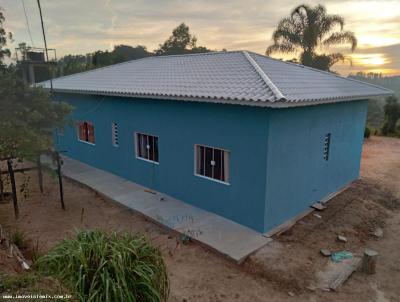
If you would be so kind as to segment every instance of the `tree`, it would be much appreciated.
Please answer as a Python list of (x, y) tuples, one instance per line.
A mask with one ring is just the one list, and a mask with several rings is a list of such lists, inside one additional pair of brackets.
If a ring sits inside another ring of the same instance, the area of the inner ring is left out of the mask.
[(52, 145), (53, 132), (55, 128), (62, 128), (66, 121), (71, 109), (67, 104), (51, 100), (49, 93), (43, 89), (29, 86), (13, 72), (0, 73), (0, 158), (9, 157), (23, 159), (34, 159), (41, 151), (50, 149)]
[(396, 123), (395, 126), (395, 132), (398, 137), (400, 137), (400, 118), (399, 118)]
[(33, 159), (43, 150), (50, 149), (52, 145), (53, 130), (57, 127), (59, 128), (63, 126), (71, 109), (69, 106), (64, 103), (52, 101), (48, 92), (40, 88), (28, 86), (17, 74), (14, 68), (8, 68), (3, 61), (6, 56), (9, 55), (9, 51), (6, 47), (7, 39), (5, 38), (6, 32), (3, 27), (4, 16), (0, 11), (0, 65), (3, 66), (0, 76), (0, 158), (9, 157), (23, 159)]
[(180, 25), (173, 30), (172, 34), (164, 43), (159, 45), (159, 49), (155, 50), (155, 55), (174, 55), (178, 54), (199, 53), (209, 52), (212, 51), (202, 46), (197, 46), (197, 38), (191, 34), (189, 28), (185, 23), (181, 23)]
[(92, 64), (96, 67), (101, 67), (111, 65), (113, 64), (113, 58), (112, 53), (107, 50), (105, 51), (97, 50), (99, 51), (94, 52), (93, 55), (92, 60)]
[(99, 50), (85, 55), (66, 55), (58, 60), (58, 70), (59, 75), (68, 75), (85, 71), (100, 67), (106, 66), (131, 60), (147, 57), (152, 55), (152, 53), (148, 52), (146, 47), (139, 45), (135, 47), (130, 46), (126, 45), (118, 45), (114, 47), (113, 51), (103, 51)]
[(68, 75), (85, 71), (95, 68), (94, 67), (92, 63), (92, 57), (91, 53), (86, 55), (67, 55), (58, 60), (57, 64), (58, 68), (58, 72), (60, 76), (63, 75)]
[(397, 124), (400, 119), (400, 103), (398, 102), (398, 98), (394, 96), (389, 96), (391, 97), (386, 98), (386, 103), (384, 107), (384, 122), (382, 128), (382, 134), (385, 135), (396, 135), (397, 133)]
[(10, 51), (7, 47), (6, 49), (7, 42), (8, 40), (12, 40), (12, 33), (10, 32), (7, 33), (3, 26), (5, 19), (3, 12), (1, 10), (1, 6), (0, 8), (0, 71), (5, 69), (5, 65), (3, 62), (4, 58), (10, 56)]
[(140, 59), (152, 55), (148, 52), (146, 47), (141, 45), (134, 47), (126, 45), (117, 45), (116, 47), (115, 45), (113, 52), (112, 51), (114, 65), (116, 63), (126, 62), (125, 61)]
[(341, 53), (325, 54), (317, 54), (316, 49), (320, 46), (328, 47), (337, 44), (351, 44), (351, 49), (353, 52), (357, 45), (357, 40), (353, 32), (343, 30), (345, 22), (341, 16), (327, 14), (325, 7), (321, 5), (311, 7), (305, 4), (302, 4), (294, 9), (289, 17), (282, 19), (278, 25), (272, 36), (274, 44), (267, 48), (266, 54), (269, 55), (275, 52), (288, 53), (294, 53), (301, 49), (300, 60), (301, 64), (328, 71), (330, 67), (339, 61), (343, 61), (347, 58)]

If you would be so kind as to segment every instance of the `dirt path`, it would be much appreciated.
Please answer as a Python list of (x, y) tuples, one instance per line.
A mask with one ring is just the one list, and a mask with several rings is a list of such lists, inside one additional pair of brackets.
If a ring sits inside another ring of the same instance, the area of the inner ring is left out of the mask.
[[(348, 190), (337, 196), (327, 209), (321, 213), (322, 219), (310, 215), (299, 222), (290, 230), (274, 240), (273, 244), (261, 250), (239, 267), (218, 255), (192, 243), (185, 245), (179, 243), (179, 238), (161, 229), (139, 216), (120, 206), (103, 199), (88, 189), (70, 181), (66, 181), (65, 188), (67, 211), (63, 212), (60, 208), (58, 198), (58, 190), (55, 180), (47, 176), (44, 196), (38, 192), (35, 175), (31, 173), (30, 198), (20, 203), (21, 219), (16, 223), (12, 216), (12, 208), (10, 204), (0, 204), (0, 222), (9, 229), (19, 228), (27, 234), (33, 244), (38, 238), (41, 251), (46, 251), (59, 240), (68, 235), (72, 234), (75, 228), (97, 228), (109, 230), (142, 231), (147, 233), (152, 240), (159, 243), (164, 252), (171, 282), (171, 302), (195, 301), (217, 302), (222, 301), (362, 301), (400, 301), (400, 215), (394, 198), (390, 192), (400, 193), (400, 140), (374, 137), (364, 145), (361, 174), (364, 180), (357, 182)], [(319, 255), (319, 248), (324, 247), (334, 250), (347, 249), (359, 254), (367, 246), (380, 252), (378, 271), (376, 275), (370, 276), (356, 272), (338, 293), (326, 292), (318, 289), (319, 275), (326, 267), (329, 260)], [(370, 234), (378, 225), (384, 228), (384, 239), (376, 240)], [(346, 235), (349, 240), (347, 244), (338, 243), (335, 239), (338, 233)], [(5, 260), (0, 257), (0, 270), (5, 268)], [(7, 271), (19, 270), (11, 265)]]
[(361, 168), (360, 174), (362, 178), (369, 179), (385, 187), (394, 192), (400, 197), (400, 139), (394, 138), (371, 137), (364, 145)]

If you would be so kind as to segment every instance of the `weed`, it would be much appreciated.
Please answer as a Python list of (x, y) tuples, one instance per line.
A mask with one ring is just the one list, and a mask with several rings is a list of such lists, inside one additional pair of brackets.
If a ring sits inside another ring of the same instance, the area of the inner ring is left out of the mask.
[(10, 242), (14, 244), (20, 249), (22, 249), (26, 247), (26, 244), (25, 233), (17, 229), (15, 229), (10, 235)]
[(32, 247), (31, 254), (32, 262), (35, 263), (40, 257), (39, 243), (39, 239), (37, 238), (35, 246)]

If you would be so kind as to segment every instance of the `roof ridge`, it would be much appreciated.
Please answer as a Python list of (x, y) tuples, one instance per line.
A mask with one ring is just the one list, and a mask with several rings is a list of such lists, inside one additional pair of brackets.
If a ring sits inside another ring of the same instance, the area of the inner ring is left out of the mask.
[(239, 53), (243, 51), (241, 50), (222, 50), (220, 51), (217, 50), (213, 51), (196, 53), (176, 54), (156, 55), (153, 55), (145, 58), (153, 58), (151, 59), (159, 58), (174, 57), (187, 56), (191, 56), (210, 55), (217, 55), (231, 53)]
[(250, 55), (247, 51), (242, 51), (242, 52), (247, 60), (253, 67), (265, 83), (267, 86), (273, 93), (276, 99), (277, 100), (269, 100), (272, 102), (283, 100), (286, 100), (286, 98), (276, 85), (275, 85), (261, 68), (257, 63)]
[(393, 91), (384, 87), (370, 83), (342, 76), (338, 74), (326, 71), (296, 63), (285, 61), (260, 54), (254, 52), (248, 51), (251, 53), (271, 60), (276, 61), (290, 65), (296, 66), (300, 68), (303, 68), (318, 72), (337, 77), (342, 79), (356, 82), (367, 85), (384, 90), (385, 90), (391, 93), (395, 93)]

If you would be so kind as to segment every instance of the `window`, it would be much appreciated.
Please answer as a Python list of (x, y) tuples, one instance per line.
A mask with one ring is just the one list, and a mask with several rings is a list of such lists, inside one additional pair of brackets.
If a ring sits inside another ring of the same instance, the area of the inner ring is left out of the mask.
[(209, 178), (227, 183), (229, 182), (229, 152), (225, 150), (199, 145), (195, 145), (195, 174), (199, 176), (203, 176)]
[(85, 121), (81, 121), (83, 122), (78, 122), (78, 139), (81, 141), (93, 144), (95, 143), (94, 128), (93, 123)]
[(113, 122), (111, 127), (112, 135), (112, 145), (116, 147), (120, 146), (119, 145), (118, 128), (118, 124), (114, 122)]
[(325, 161), (328, 161), (329, 159), (330, 147), (331, 135), (329, 132), (327, 135), (326, 133), (324, 140), (324, 144), (323, 157)]
[(158, 137), (144, 134), (140, 133), (136, 133), (136, 154), (137, 158), (139, 158), (143, 159), (157, 163), (159, 162), (158, 153)]

